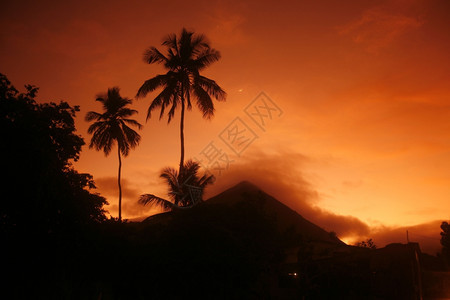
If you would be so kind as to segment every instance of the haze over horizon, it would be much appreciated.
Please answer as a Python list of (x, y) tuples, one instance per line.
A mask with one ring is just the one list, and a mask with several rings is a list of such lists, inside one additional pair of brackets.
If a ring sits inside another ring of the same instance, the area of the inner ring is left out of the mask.
[[(163, 49), (161, 39), (170, 33), (179, 33), (183, 27), (207, 36), (212, 46), (221, 52), (222, 58), (204, 72), (215, 81), (228, 93), (227, 102), (216, 102), (215, 118), (204, 120), (195, 108), (187, 113), (185, 125), (186, 158), (201, 158), (207, 148), (213, 146), (229, 157), (223, 162), (215, 184), (207, 189), (207, 198), (244, 179), (252, 182), (308, 219), (350, 241), (354, 238), (372, 237), (376, 240), (397, 240), (409, 227), (413, 233), (439, 243), (439, 222), (450, 219), (450, 34), (450, 3), (444, 0), (342, 1), (284, 1), (280, 2), (198, 1), (191, 3), (176, 0), (161, 6), (147, 1), (117, 1), (106, 4), (96, 1), (17, 1), (1, 4), (0, 72), (6, 74), (14, 86), (22, 92), (24, 83), (39, 86), (38, 99), (45, 102), (64, 100), (81, 108), (76, 119), (78, 131), (88, 143), (86, 112), (100, 110), (94, 96), (114, 86), (120, 86), (122, 96), (133, 98), (144, 81), (164, 71), (161, 66), (145, 64), (142, 60), (143, 51), (151, 45)], [(140, 146), (123, 160), (123, 218), (134, 218), (159, 212), (137, 204), (139, 194), (152, 193), (165, 196), (166, 187), (158, 177), (162, 167), (177, 166), (179, 159), (179, 112), (168, 126), (166, 117), (159, 121), (157, 117), (145, 122), (148, 105), (157, 93), (151, 93), (145, 99), (134, 100), (133, 107), (139, 111), (136, 119), (144, 125)], [(111, 203), (107, 208), (114, 217), (117, 213), (117, 158), (113, 155), (108, 156), (84, 146), (80, 160), (74, 164), (77, 170), (92, 174), (100, 192)], [(232, 125), (247, 126), (249, 140), (242, 149), (230, 149), (223, 134)], [(274, 114), (261, 126), (250, 111), (261, 98), (265, 96)], [(388, 235), (377, 232), (397, 229), (399, 233)]]

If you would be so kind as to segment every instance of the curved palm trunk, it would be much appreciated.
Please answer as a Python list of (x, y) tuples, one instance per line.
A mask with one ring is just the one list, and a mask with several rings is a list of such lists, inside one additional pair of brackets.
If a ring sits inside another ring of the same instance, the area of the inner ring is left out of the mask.
[(179, 175), (180, 173), (181, 175), (184, 164), (184, 151), (185, 153), (184, 144), (184, 120), (185, 108), (184, 97), (182, 97), (181, 102), (182, 106), (181, 111), (180, 130), (180, 138), (181, 150), (181, 154), (179, 170)]
[(118, 172), (118, 179), (119, 197), (119, 221), (120, 223), (122, 219), (121, 214), (122, 195), (121, 182), (121, 167), (122, 163), (121, 162), (120, 147), (118, 147), (118, 157), (119, 161)]

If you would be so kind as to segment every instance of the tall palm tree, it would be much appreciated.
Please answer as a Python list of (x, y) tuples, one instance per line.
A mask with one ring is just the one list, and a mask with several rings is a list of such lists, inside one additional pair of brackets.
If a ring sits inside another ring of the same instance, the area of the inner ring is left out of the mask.
[(216, 82), (204, 76), (199, 73), (214, 62), (220, 60), (220, 52), (210, 47), (209, 43), (204, 35), (198, 35), (183, 28), (178, 38), (176, 34), (170, 34), (163, 40), (162, 45), (167, 48), (167, 53), (164, 54), (154, 47), (148, 48), (144, 54), (144, 61), (150, 64), (157, 63), (162, 64), (167, 71), (165, 74), (158, 75), (144, 82), (137, 92), (137, 98), (145, 97), (149, 93), (160, 87), (163, 89), (154, 99), (149, 106), (147, 114), (147, 121), (151, 116), (151, 112), (160, 106), (160, 120), (163, 116), (166, 108), (170, 107), (168, 114), (168, 124), (172, 119), (178, 106), (181, 106), (180, 135), (181, 152), (179, 172), (181, 173), (184, 163), (184, 117), (186, 107), (189, 111), (192, 108), (191, 97), (195, 99), (198, 107), (203, 114), (203, 117), (209, 119), (214, 115), (214, 105), (212, 98), (223, 102), (226, 98), (226, 94)]
[(118, 174), (119, 202), (119, 221), (122, 221), (122, 213), (121, 209), (122, 203), (121, 174), (121, 155), (126, 156), (129, 154), (129, 150), (136, 147), (139, 144), (141, 137), (136, 131), (129, 127), (129, 125), (142, 129), (142, 125), (135, 120), (129, 118), (138, 111), (126, 107), (132, 103), (131, 99), (121, 97), (118, 86), (108, 89), (107, 93), (98, 95), (96, 100), (102, 103), (104, 112), (102, 113), (91, 111), (87, 113), (85, 118), (87, 122), (95, 121), (88, 129), (88, 134), (93, 134), (88, 148), (94, 148), (98, 151), (103, 150), (105, 157), (109, 155), (116, 142), (118, 146), (118, 161), (119, 159)]
[(183, 167), (181, 173), (174, 169), (169, 167), (163, 169), (160, 177), (166, 181), (169, 187), (169, 200), (150, 194), (144, 194), (140, 196), (139, 203), (146, 205), (148, 204), (153, 205), (158, 205), (167, 210), (182, 209), (186, 209), (198, 204), (203, 201), (204, 188), (209, 184), (212, 184), (214, 180), (214, 176), (205, 174), (199, 178), (198, 173), (200, 167), (199, 163), (192, 160), (188, 160)]

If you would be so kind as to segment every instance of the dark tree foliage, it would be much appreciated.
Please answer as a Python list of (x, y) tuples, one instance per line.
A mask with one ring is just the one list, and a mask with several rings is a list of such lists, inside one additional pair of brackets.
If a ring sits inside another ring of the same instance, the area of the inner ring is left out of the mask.
[(443, 248), (442, 251), (443, 255), (450, 261), (450, 224), (447, 222), (442, 222), (441, 226), (440, 227), (442, 231), (440, 234), (441, 236), (441, 241), (440, 241)]
[(371, 238), (367, 239), (367, 240), (356, 243), (355, 246), (361, 247), (363, 248), (376, 249), (377, 247)]
[(78, 226), (94, 222), (99, 222), (105, 219), (103, 206), (107, 201), (102, 197), (87, 190), (94, 187), (92, 175), (79, 173), (71, 166), (71, 161), (78, 160), (81, 148), (84, 143), (82, 137), (76, 134), (74, 119), (75, 113), (80, 110), (77, 106), (71, 107), (67, 102), (53, 103), (37, 103), (35, 98), (39, 88), (29, 85), (25, 86), (27, 92), (21, 93), (13, 87), (7, 77), (0, 73), (0, 134), (1, 138), (0, 149), (1, 158), (0, 168), (3, 174), (1, 184), (0, 228), (2, 233), (11, 234), (22, 232), (51, 235), (55, 235)]
[[(74, 118), (79, 107), (71, 107), (67, 102), (53, 103), (37, 103), (35, 99), (38, 89), (30, 85), (25, 86), (27, 92), (21, 93), (13, 87), (7, 77), (0, 73), (0, 169), (3, 175), (0, 181), (1, 194), (0, 201), (0, 235), (2, 246), (2, 253), (5, 261), (2, 265), (2, 272), (5, 276), (1, 288), (4, 297), (8, 299), (61, 299), (71, 295), (70, 286), (82, 281), (80, 269), (92, 271), (88, 267), (96, 265), (90, 257), (98, 259), (98, 254), (89, 250), (90, 240), (94, 239), (96, 229), (105, 219), (103, 207), (106, 202), (105, 198), (88, 190), (95, 187), (92, 175), (79, 173), (73, 167), (71, 162), (78, 160), (84, 140), (76, 132)], [(90, 264), (82, 264), (85, 260)]]

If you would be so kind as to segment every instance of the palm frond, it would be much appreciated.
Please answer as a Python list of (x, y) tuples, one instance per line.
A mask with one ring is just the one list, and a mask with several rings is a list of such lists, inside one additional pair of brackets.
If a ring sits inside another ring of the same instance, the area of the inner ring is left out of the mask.
[(163, 39), (162, 45), (167, 47), (170, 48), (174, 49), (177, 55), (179, 52), (178, 43), (177, 38), (175, 33), (172, 33), (168, 35)]
[(149, 63), (147, 64), (158, 63), (166, 63), (169, 59), (155, 47), (149, 47), (144, 53), (143, 58), (144, 62)]
[(94, 132), (89, 145), (90, 148), (94, 148), (98, 151), (103, 150), (103, 151), (107, 157), (111, 151), (112, 147), (114, 144), (114, 140), (109, 130), (109, 126), (104, 126), (100, 127)]
[(153, 100), (148, 109), (147, 114), (146, 120), (147, 120), (151, 118), (151, 112), (160, 106), (161, 110), (160, 115), (159, 117), (161, 120), (164, 114), (165, 107), (169, 104), (175, 101), (176, 94), (172, 91), (176, 88), (171, 85), (165, 87), (157, 97)]
[(172, 101), (172, 106), (168, 113), (168, 123), (170, 123), (175, 114), (176, 109), (177, 107), (178, 101)]
[(145, 97), (148, 93), (153, 91), (159, 87), (167, 85), (168, 82), (172, 74), (167, 73), (162, 75), (158, 75), (150, 79), (145, 81), (139, 89), (137, 93), (136, 97), (139, 98)]
[(122, 129), (124, 137), (125, 137), (124, 141), (131, 147), (129, 148), (135, 148), (139, 143), (141, 139), (141, 136), (134, 130), (125, 124), (122, 124)]
[(214, 49), (207, 48), (200, 53), (198, 54), (197, 58), (193, 61), (193, 65), (195, 69), (199, 71), (204, 69), (221, 58), (220, 52)]
[(137, 110), (125, 107), (121, 107), (116, 113), (115, 116), (118, 118), (123, 119), (131, 116), (138, 113), (138, 111)]
[(98, 120), (101, 119), (102, 115), (102, 114), (92, 111), (90, 111), (86, 114), (85, 119), (85, 121), (89, 122), (94, 120)]
[(199, 109), (203, 114), (203, 118), (210, 119), (214, 114), (214, 105), (210, 96), (200, 85), (194, 85), (193, 90), (195, 95), (197, 99), (197, 105)]
[(174, 187), (178, 186), (178, 171), (173, 168), (169, 167), (167, 167), (163, 169), (160, 175), (160, 178), (163, 178), (171, 188)]
[(97, 121), (93, 123), (89, 126), (88, 131), (88, 133), (91, 134), (98, 130), (99, 130), (99, 128), (107, 126), (107, 123), (104, 121)]
[(189, 88), (184, 92), (184, 96), (186, 107), (189, 111), (190, 110), (192, 109), (192, 106)]
[(219, 101), (225, 101), (227, 95), (225, 91), (213, 80), (201, 75), (195, 76), (195, 80), (194, 85), (200, 85), (208, 94), (212, 96)]
[(181, 32), (178, 44), (179, 44), (178, 52), (178, 56), (184, 61), (185, 61), (191, 58), (193, 50), (192, 45), (192, 37), (194, 33), (186, 30), (184, 27)]
[(183, 170), (185, 174), (184, 175), (185, 177), (189, 177), (194, 178), (196, 175), (200, 167), (199, 163), (191, 159), (190, 158), (187, 162), (186, 160)]
[(132, 126), (134, 126), (138, 128), (140, 131), (143, 127), (143, 125), (136, 121), (137, 120), (131, 119), (123, 119), (123, 121)]
[(215, 176), (213, 175), (209, 175), (205, 174), (198, 180), (198, 184), (200, 188), (204, 189), (207, 185), (212, 184), (215, 182)]
[(198, 55), (200, 52), (210, 48), (209, 42), (206, 37), (205, 35), (201, 34), (196, 34), (198, 35), (194, 35), (191, 40), (191, 44), (193, 55), (198, 56)]
[(144, 194), (142, 195), (141, 195), (138, 202), (141, 204), (146, 205), (155, 206), (159, 206), (166, 210), (170, 210), (170, 209), (174, 208), (174, 204), (171, 202), (167, 200), (152, 194)]
[(126, 139), (124, 134), (121, 134), (120, 138), (117, 139), (118, 147), (120, 152), (124, 157), (128, 156), (131, 146), (129, 142)]

